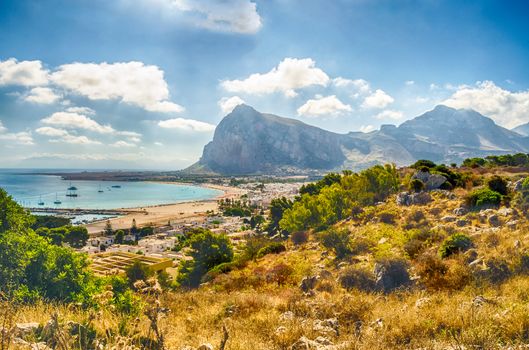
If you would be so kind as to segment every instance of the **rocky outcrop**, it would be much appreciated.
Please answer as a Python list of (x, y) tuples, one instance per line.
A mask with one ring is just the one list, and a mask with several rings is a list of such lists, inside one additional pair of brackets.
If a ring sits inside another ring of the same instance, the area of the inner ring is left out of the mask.
[[(370, 133), (354, 132), (339, 134), (308, 125), (298, 120), (279, 117), (274, 115), (261, 113), (246, 105), (239, 105), (218, 124), (212, 141), (205, 146), (200, 161), (185, 171), (190, 173), (209, 172), (227, 174), (291, 173), (326, 172), (333, 170), (349, 169), (358, 170), (375, 164), (392, 162), (399, 166), (407, 165), (418, 159), (428, 159), (447, 163), (461, 161), (463, 158), (529, 151), (529, 138), (496, 125), (492, 120), (472, 110), (456, 109), (440, 106), (399, 126), (385, 125), (378, 130)], [(432, 174), (424, 181), (428, 189), (438, 188), (446, 179), (440, 175)]]

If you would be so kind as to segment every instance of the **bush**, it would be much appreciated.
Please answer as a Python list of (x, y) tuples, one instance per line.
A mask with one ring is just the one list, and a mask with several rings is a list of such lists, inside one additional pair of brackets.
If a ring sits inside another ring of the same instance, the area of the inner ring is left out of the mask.
[(294, 271), (292, 267), (288, 265), (283, 263), (278, 263), (280, 264), (275, 265), (267, 271), (267, 281), (272, 283), (276, 283), (279, 285), (283, 285), (287, 283), (292, 275)]
[(395, 258), (391, 258), (378, 260), (375, 265), (376, 287), (386, 293), (397, 289), (410, 283), (410, 277), (408, 271), (409, 266), (406, 260)]
[(424, 168), (424, 167), (428, 169), (433, 168), (437, 165), (433, 162), (429, 160), (426, 160), (422, 159), (424, 160), (419, 160), (417, 161), (412, 165), (409, 167), (416, 169)]
[(125, 272), (130, 286), (132, 287), (136, 281), (142, 280), (145, 281), (151, 276), (153, 275), (153, 273), (146, 264), (144, 264), (139, 261), (135, 261), (132, 265), (127, 268)]
[(350, 243), (350, 232), (346, 229), (339, 229), (332, 228), (319, 234), (319, 239), (324, 247), (330, 250), (334, 251), (337, 259), (342, 259), (352, 254)]
[(415, 259), (422, 251), (424, 248), (424, 242), (418, 239), (414, 238), (413, 238), (409, 240), (404, 244), (403, 248), (405, 252), (411, 259)]
[(373, 291), (375, 288), (375, 282), (372, 275), (369, 271), (351, 266), (346, 268), (342, 272), (339, 277), (339, 281), (342, 287), (348, 290), (357, 289), (363, 291)]
[(497, 192), (487, 188), (483, 188), (475, 190), (468, 195), (466, 199), (467, 204), (472, 207), (478, 208), (492, 206), (499, 206), (501, 202), (502, 196), (501, 194)]
[(508, 182), (503, 178), (499, 176), (495, 175), (490, 178), (486, 181), (487, 186), (490, 190), (494, 191), (502, 195), (507, 195), (508, 193)]
[(414, 179), (410, 181), (409, 186), (409, 190), (413, 192), (420, 192), (424, 190), (425, 189), (425, 185), (424, 182), (419, 179)]
[(309, 235), (307, 231), (298, 231), (291, 234), (291, 241), (296, 245), (300, 245), (307, 242), (309, 237)]
[(278, 242), (271, 242), (266, 246), (260, 249), (257, 253), (257, 258), (260, 258), (266, 255), (271, 254), (278, 254), (286, 251), (286, 248), (282, 243)]
[(398, 215), (394, 211), (386, 210), (381, 212), (380, 212), (378, 216), (379, 216), (379, 221), (386, 224), (395, 224), (396, 219)]
[(419, 257), (417, 264), (415, 266), (415, 271), (420, 277), (421, 283), (427, 288), (431, 290), (455, 290), (460, 289), (467, 285), (471, 280), (471, 275), (467, 265), (458, 260), (448, 261), (442, 261), (439, 257), (432, 254), (427, 254)]
[(463, 252), (469, 249), (473, 246), (471, 239), (467, 235), (460, 233), (455, 233), (444, 240), (441, 244), (439, 250), (439, 254), (441, 258), (445, 258), (457, 253)]

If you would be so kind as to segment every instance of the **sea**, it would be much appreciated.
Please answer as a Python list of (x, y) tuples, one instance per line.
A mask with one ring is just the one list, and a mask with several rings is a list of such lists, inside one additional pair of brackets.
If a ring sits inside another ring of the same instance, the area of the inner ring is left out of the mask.
[[(64, 180), (59, 176), (42, 174), (43, 172), (52, 173), (64, 173), (69, 171), (62, 169), (45, 170), (33, 169), (0, 169), (0, 187), (7, 191), (19, 204), (27, 208), (48, 209), (100, 209), (107, 210), (127, 208), (138, 208), (150, 206), (211, 199), (220, 195), (223, 191), (198, 186), (179, 184), (167, 184), (151, 182), (90, 181), (72, 181)], [(81, 217), (76, 217), (74, 222), (91, 222), (109, 217), (108, 215), (86, 214)], [(67, 194), (75, 194), (78, 196), (67, 196)], [(36, 210), (35, 214), (42, 214)], [(67, 190), (74, 187), (76, 190)]]

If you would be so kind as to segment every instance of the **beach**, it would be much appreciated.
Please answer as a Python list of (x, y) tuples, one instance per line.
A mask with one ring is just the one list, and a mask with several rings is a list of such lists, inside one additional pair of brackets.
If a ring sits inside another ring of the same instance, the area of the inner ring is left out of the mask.
[[(136, 226), (141, 227), (150, 225), (155, 226), (167, 225), (168, 222), (175, 223), (188, 223), (197, 222), (203, 220), (207, 211), (217, 211), (217, 200), (225, 198), (237, 198), (246, 192), (242, 189), (214, 184), (204, 184), (199, 186), (219, 190), (224, 193), (212, 199), (151, 206), (119, 210), (125, 214), (122, 216), (109, 219), (113, 229), (128, 229), (132, 226), (132, 221), (136, 219)], [(106, 220), (85, 224), (90, 235), (96, 235), (103, 231), (106, 224)], [(166, 184), (181, 185), (181, 183), (169, 182), (157, 182)]]

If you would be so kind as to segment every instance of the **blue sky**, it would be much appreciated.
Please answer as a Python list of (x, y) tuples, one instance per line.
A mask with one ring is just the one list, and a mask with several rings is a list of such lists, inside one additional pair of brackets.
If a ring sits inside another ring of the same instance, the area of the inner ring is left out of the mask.
[(0, 5), (0, 160), (4, 167), (133, 168), (179, 169), (195, 162), (223, 116), (242, 101), (261, 111), (291, 117), (337, 132), (371, 131), (386, 123), (399, 124), (443, 103), (460, 108), (473, 108), (492, 118), (500, 125), (511, 128), (529, 121), (529, 23), (527, 16), (529, 5), (526, 1), (358, 0), (199, 0), (88, 0), (4, 1)]

